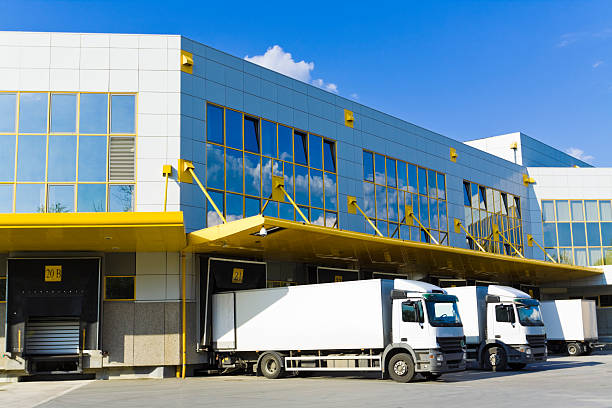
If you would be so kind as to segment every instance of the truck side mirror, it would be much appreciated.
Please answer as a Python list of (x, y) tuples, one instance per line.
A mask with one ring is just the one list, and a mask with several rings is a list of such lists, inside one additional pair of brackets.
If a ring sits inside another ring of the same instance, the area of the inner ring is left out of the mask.
[(500, 297), (495, 295), (488, 295), (490, 294), (486, 295), (485, 300), (486, 303), (499, 303), (500, 301)]
[(391, 292), (391, 299), (395, 300), (396, 299), (407, 299), (408, 297), (406, 291), (402, 290), (393, 289)]

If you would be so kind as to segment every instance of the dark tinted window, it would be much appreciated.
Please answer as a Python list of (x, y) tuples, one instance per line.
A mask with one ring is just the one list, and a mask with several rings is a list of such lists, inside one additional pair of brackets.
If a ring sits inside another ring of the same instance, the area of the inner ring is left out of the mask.
[(260, 152), (259, 127), (259, 120), (245, 116), (244, 121), (244, 149), (251, 152), (258, 153)]
[(335, 143), (331, 141), (324, 140), (324, 170), (332, 172), (336, 172), (336, 164), (335, 147)]
[(374, 182), (373, 158), (373, 156), (371, 152), (363, 151), (363, 162), (364, 180), (372, 182)]
[(294, 139), (295, 157), (294, 162), (302, 164), (307, 165), (308, 161), (308, 157), (307, 138), (306, 134), (298, 132), (294, 132)]
[(135, 298), (134, 276), (124, 277), (112, 277), (106, 277), (105, 286), (105, 299), (110, 300), (131, 300)]
[(411, 302), (406, 302), (402, 303), (402, 320), (405, 322), (421, 322), (423, 314), (422, 308), (420, 302), (413, 302), (409, 301)]
[(223, 144), (223, 109), (213, 105), (208, 104), (207, 107), (207, 140), (210, 141), (221, 144)]
[(512, 324), (515, 320), (514, 317), (514, 313), (512, 305), (497, 305), (495, 309), (496, 313), (496, 321), (499, 322), (512, 322)]

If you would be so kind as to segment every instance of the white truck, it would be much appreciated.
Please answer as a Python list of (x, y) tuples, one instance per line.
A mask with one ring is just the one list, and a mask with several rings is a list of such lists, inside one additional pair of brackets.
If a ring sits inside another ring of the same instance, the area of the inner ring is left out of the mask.
[(595, 302), (591, 300), (573, 299), (569, 300), (561, 300), (543, 301), (541, 304), (542, 316), (546, 326), (548, 349), (555, 353), (566, 351), (569, 355), (574, 356), (585, 354), (590, 354), (595, 349), (604, 345), (597, 344), (598, 336), (596, 310)]
[(539, 302), (523, 292), (511, 287), (495, 285), (491, 285), (487, 287), (473, 286), (446, 288), (447, 292), (457, 297), (460, 315), (463, 323), (467, 346), (467, 363), (469, 368), (481, 368), (498, 371), (508, 368), (519, 369), (524, 367), (529, 363), (541, 361), (546, 361), (547, 356), (545, 327), (541, 317)]
[(465, 369), (464, 336), (455, 298), (434, 285), (418, 281), (373, 279), (367, 280), (226, 292), (212, 295), (212, 363), (225, 372), (239, 370), (251, 370), (268, 378), (278, 378), (286, 372), (296, 373), (311, 371), (369, 371), (378, 372), (399, 382), (409, 382), (418, 373), (427, 378), (436, 378), (443, 373)]

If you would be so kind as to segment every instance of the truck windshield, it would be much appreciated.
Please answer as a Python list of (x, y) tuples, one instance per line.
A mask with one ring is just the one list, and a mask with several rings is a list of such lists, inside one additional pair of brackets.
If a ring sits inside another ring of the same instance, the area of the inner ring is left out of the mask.
[(456, 302), (443, 302), (426, 300), (426, 305), (429, 321), (432, 326), (454, 326), (461, 327), (462, 325)]
[(519, 304), (516, 305), (520, 324), (524, 326), (544, 326), (539, 306), (534, 305), (530, 306)]

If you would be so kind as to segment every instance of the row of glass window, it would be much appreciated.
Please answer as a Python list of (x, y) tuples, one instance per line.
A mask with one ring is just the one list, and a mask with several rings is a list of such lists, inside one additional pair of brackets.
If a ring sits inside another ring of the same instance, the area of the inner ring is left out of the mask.
[(232, 148), (310, 167), (334, 173), (336, 172), (336, 161), (335, 142), (315, 134), (305, 132), (267, 120), (245, 114), (241, 112), (208, 103), (206, 117), (207, 125), (207, 141)]
[(0, 93), (0, 133), (42, 134), (51, 133), (111, 134), (134, 134), (136, 125), (136, 98), (134, 94), (82, 93), (49, 93), (20, 92), (16, 93)]
[[(418, 242), (431, 243), (431, 238), (427, 232), (418, 226), (409, 226), (409, 225), (372, 219), (371, 221), (375, 224), (383, 236), (393, 238)], [(448, 245), (448, 231), (428, 228), (429, 233), (442, 245)], [(366, 233), (373, 235), (377, 233), (366, 220), (365, 225)]]
[[(302, 221), (301, 217), (295, 210), (292, 204), (288, 202), (279, 202), (253, 197), (213, 190), (208, 190), (211, 197), (228, 222), (260, 214), (263, 207), (263, 215), (293, 221)], [(325, 211), (321, 209), (299, 205), (298, 207), (304, 215), (312, 224), (336, 228), (338, 228), (338, 216), (337, 212), (331, 211)], [(214, 208), (207, 201), (206, 206), (206, 226), (209, 227), (223, 223)]]
[(612, 221), (612, 204), (611, 200), (542, 200), (542, 218), (544, 222), (567, 221)]
[(504, 192), (467, 181), (463, 181), (464, 202), (464, 206), (487, 211), (491, 213), (506, 215), (517, 218), (521, 218), (520, 207), (520, 198)]
[(570, 222), (561, 222), (557, 223), (543, 223), (544, 242), (544, 246), (548, 247), (565, 246), (612, 246), (612, 222)]
[(591, 266), (612, 265), (612, 247), (569, 248), (559, 247), (557, 248), (546, 248), (547, 254), (553, 258), (557, 262), (573, 265), (584, 266)]
[(481, 240), (491, 240), (493, 237), (493, 224), (497, 225), (500, 233), (513, 245), (522, 245), (522, 225), (520, 219), (510, 217), (497, 214), (493, 214), (486, 211), (479, 210), (468, 207), (464, 207), (465, 220), (469, 233)]
[(0, 213), (30, 213), (53, 212), (128, 212), (134, 210), (134, 184), (110, 184), (102, 183), (72, 184), (16, 183), (5, 183), (0, 185)]
[(0, 182), (10, 182), (16, 180), (20, 182), (72, 182), (77, 181), (90, 182), (103, 182), (107, 180), (107, 157), (109, 137), (105, 136), (41, 135), (0, 135)]
[(364, 180), (376, 184), (395, 188), (413, 193), (440, 199), (446, 200), (446, 190), (445, 175), (441, 173), (399, 160), (365, 150), (363, 150), (363, 158)]

